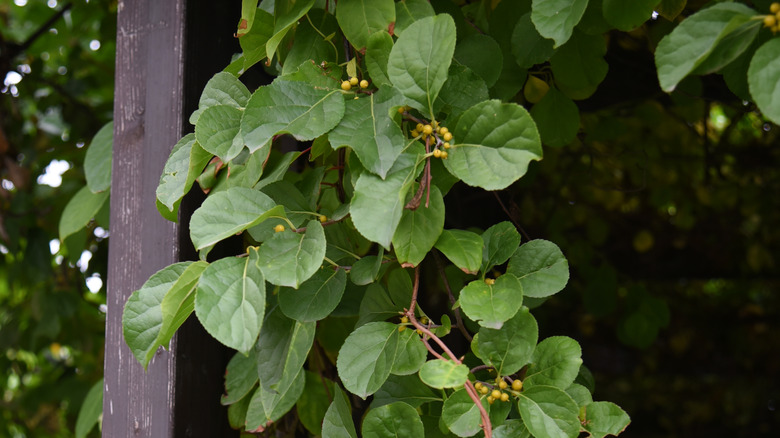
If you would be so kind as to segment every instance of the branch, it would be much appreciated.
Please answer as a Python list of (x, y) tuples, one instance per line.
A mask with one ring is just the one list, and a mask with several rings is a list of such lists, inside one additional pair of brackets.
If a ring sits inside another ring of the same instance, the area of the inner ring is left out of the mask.
[[(461, 365), (462, 361), (456, 357), (443, 341), (417, 320), (414, 314), (419, 288), (420, 273), (419, 272), (419, 265), (415, 270), (412, 298), (409, 308), (405, 314), (416, 329), (421, 331), (426, 336), (434, 340), (451, 359), (455, 363)], [(481, 426), (484, 432), (486, 438), (492, 438), (492, 426), (487, 412), (481, 402), (480, 397), (470, 380), (466, 380), (464, 387), (472, 400), (479, 409), (481, 418)], [(434, 352), (428, 343), (424, 341), (429, 351)], [(435, 356), (440, 356), (434, 353)]]

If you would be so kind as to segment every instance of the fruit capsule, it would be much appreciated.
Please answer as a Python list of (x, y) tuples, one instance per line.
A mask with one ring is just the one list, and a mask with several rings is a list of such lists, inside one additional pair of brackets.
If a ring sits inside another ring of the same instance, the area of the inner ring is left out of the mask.
[(343, 81), (341, 84), (341, 89), (345, 91), (347, 91), (351, 89), (351, 85), (349, 81)]

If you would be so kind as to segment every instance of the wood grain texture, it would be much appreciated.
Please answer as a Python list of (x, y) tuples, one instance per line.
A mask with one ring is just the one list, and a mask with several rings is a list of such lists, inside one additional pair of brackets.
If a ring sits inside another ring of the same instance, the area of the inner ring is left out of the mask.
[(176, 351), (176, 339), (171, 342), (171, 351), (158, 350), (145, 373), (124, 342), (121, 323), (122, 312), (127, 298), (156, 271), (178, 260), (177, 225), (162, 218), (155, 208), (155, 190), (162, 170), (171, 148), (182, 134), (184, 0), (155, 1), (149, 0), (119, 1), (118, 7), (115, 99), (114, 116), (115, 120), (111, 199), (111, 235), (109, 249), (103, 435), (107, 437), (171, 437), (173, 430), (173, 408), (175, 392), (175, 361), (171, 353)]

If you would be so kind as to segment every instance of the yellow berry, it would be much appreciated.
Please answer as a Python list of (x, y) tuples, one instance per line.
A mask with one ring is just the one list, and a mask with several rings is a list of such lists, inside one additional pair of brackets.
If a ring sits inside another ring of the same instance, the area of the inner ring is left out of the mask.
[(507, 382), (503, 380), (502, 380), (498, 383), (498, 387), (501, 389), (506, 389), (508, 386)]
[(474, 385), (475, 389), (479, 390), (477, 391), (481, 390), (482, 386), (483, 386), (481, 382), (476, 382)]
[(767, 15), (766, 17), (765, 15), (763, 22), (765, 27), (769, 27), (770, 28), (776, 25), (777, 23), (777, 18), (773, 15)]
[(442, 151), (438, 149), (434, 149), (433, 154), (433, 156), (437, 158), (441, 157)]
[(500, 397), (500, 400), (504, 402), (508, 401), (509, 399), (509, 394), (505, 393), (502, 393)]
[(368, 81), (364, 79), (365, 80), (361, 80), (359, 84), (361, 89), (362, 87), (363, 89), (368, 88), (369, 84), (369, 82)]
[(403, 114), (406, 110), (405, 111), (405, 107), (401, 106), (403, 107), (399, 107), (397, 111), (398, 111), (399, 114)]
[(278, 233), (279, 232), (283, 232), (285, 229), (284, 225), (280, 224), (279, 224), (274, 227), (274, 231)]
[(444, 141), (448, 142), (452, 140), (452, 134), (448, 132), (443, 134), (442, 135), (442, 139), (443, 137)]
[(420, 319), (420, 322), (423, 324), (427, 324), (428, 322), (428, 318), (426, 316), (422, 316)]
[(398, 327), (398, 332), (403, 332), (406, 328), (405, 326), (401, 325), (399, 326)]
[(319, 215), (319, 218), (318, 218), (321, 223), (323, 223), (327, 221), (327, 216), (323, 215)]
[(486, 284), (491, 285), (493, 285), (495, 283), (495, 279), (487, 278), (484, 280)]
[(443, 135), (449, 132), (448, 128), (444, 127), (441, 127), (440, 130), (440, 134)]
[(488, 395), (487, 400), (489, 404), (493, 404), (495, 400), (495, 398), (491, 396), (489, 396)]
[(345, 91), (347, 91), (351, 89), (351, 85), (349, 81), (343, 81), (341, 84), (341, 89)]
[(523, 385), (522, 381), (518, 379), (517, 379), (512, 382), (512, 389), (516, 391), (520, 391), (522, 389)]
[(496, 399), (500, 398), (501, 394), (502, 394), (500, 390), (494, 389), (493, 391), (492, 389), (491, 396), (495, 399)]
[(416, 130), (412, 130), (410, 134), (413, 137), (418, 137), (419, 135), (418, 131)]
[(436, 127), (435, 130), (437, 134), (440, 134), (441, 132), (441, 127)]
[(422, 132), (423, 131), (423, 127), (422, 123), (417, 123), (416, 128), (415, 126), (415, 130)]
[(422, 130), (424, 134), (430, 135), (433, 131), (433, 129), (431, 125), (425, 125)]
[(448, 157), (448, 152), (444, 151), (442, 151), (441, 156), (442, 159), (447, 159)]
[(776, 26), (778, 25), (771, 27), (770, 29), (773, 33), (773, 34), (778, 32), (779, 30), (780, 32), (780, 26)]
[(449, 142), (445, 142), (444, 144), (443, 142), (443, 148), (445, 149), (449, 149), (451, 146)]
[(404, 324), (409, 322), (409, 320), (407, 316), (403, 316), (401, 319), (401, 322), (404, 323)]
[(780, 11), (780, 3), (776, 2), (775, 2), (770, 5), (770, 10), (772, 13), (776, 13)]
[(485, 386), (481, 386), (480, 391), (483, 394), (487, 394), (489, 392), (489, 388)]
[(422, 336), (423, 334), (422, 330), (421, 329), (417, 329), (416, 331), (418, 335)]
[(350, 85), (354, 86), (358, 85), (359, 81), (357, 77), (351, 77), (349, 80)]

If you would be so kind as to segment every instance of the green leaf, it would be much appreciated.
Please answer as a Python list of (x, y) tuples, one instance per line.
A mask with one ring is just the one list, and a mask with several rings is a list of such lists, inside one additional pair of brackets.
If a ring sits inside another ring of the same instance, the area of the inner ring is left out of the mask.
[(217, 260), (207, 267), (201, 275), (197, 288), (195, 299), (195, 312), (203, 327), (216, 339), (227, 346), (242, 352), (247, 352), (252, 349), (260, 331), (264, 315), (266, 294), (263, 276), (258, 265), (258, 256), (256, 251), (250, 247), (248, 258), (225, 258)]
[(381, 284), (373, 283), (367, 289), (360, 304), (359, 313), (359, 319), (356, 326), (361, 326), (369, 322), (382, 321), (393, 317), (397, 317), (404, 309), (404, 303), (398, 303), (393, 301), (385, 289)]
[(481, 237), (475, 233), (463, 230), (454, 229), (452, 230), (443, 230), (435, 245), (436, 249), (440, 251), (454, 264), (459, 268), (468, 274), (477, 274), (482, 263), (483, 241)]
[(514, 103), (502, 103), (496, 100), (491, 100), (474, 105), (460, 116), (456, 125), (452, 130), (453, 138), (448, 160), (443, 161), (448, 171), (469, 185), (481, 187), (487, 190), (499, 190), (507, 187), (525, 174), (531, 160), (541, 160), (542, 154), (540, 138), (533, 120), (524, 108)]
[(670, 21), (674, 21), (683, 11), (687, 3), (687, 0), (662, 0), (655, 6), (655, 10), (663, 17)]
[(446, 14), (441, 14), (434, 17), (427, 17), (419, 20), (410, 25), (397, 40), (390, 54), (388, 65), (388, 75), (393, 84), (406, 98), (410, 100), (409, 105), (421, 111), (427, 118), (434, 119), (433, 105), (447, 77), (448, 71), (455, 50), (456, 29), (452, 17)]
[(549, 62), (555, 79), (555, 83), (560, 90), (571, 99), (580, 100), (590, 97), (597, 89), (606, 76), (608, 69), (608, 64), (603, 58), (607, 49), (606, 42), (603, 35), (587, 35), (575, 30), (574, 37), (566, 44), (558, 49)]
[(318, 88), (307, 82), (293, 81), (278, 78), (268, 86), (260, 87), (250, 98), (241, 120), (241, 133), (246, 144), (252, 152), (260, 148), (278, 134), (289, 133), (299, 140), (312, 140), (329, 131), (336, 126), (343, 116), (345, 111), (344, 100), (340, 90), (331, 90)]
[(407, 437), (412, 438), (417, 437), (422, 438), (425, 436), (423, 423), (416, 409), (405, 403), (400, 402), (397, 402), (370, 409), (363, 420), (362, 429), (362, 433), (364, 437), (391, 438)]
[(574, 102), (559, 91), (555, 87), (551, 87), (542, 100), (533, 106), (530, 113), (536, 123), (542, 142), (548, 146), (557, 147), (565, 146), (570, 143), (575, 139), (580, 127), (580, 116), (578, 107)]
[(504, 323), (515, 315), (522, 306), (523, 294), (522, 287), (519, 281), (514, 275), (504, 274), (495, 280), (495, 284), (488, 284), (482, 280), (476, 280), (471, 282), (461, 291), (459, 300), (462, 309), (469, 318), (479, 323), (483, 327), (501, 329)]
[(347, 397), (338, 386), (334, 386), (335, 391), (333, 401), (326, 412), (322, 426), (322, 438), (357, 438), (357, 433), (351, 416), (350, 407)]
[(421, 381), (418, 375), (414, 374), (405, 376), (390, 375), (387, 380), (378, 391), (374, 394), (371, 406), (373, 408), (398, 401), (403, 402), (413, 407), (417, 408), (425, 403), (435, 401), (442, 401), (433, 391)]
[[(470, 397), (465, 389), (459, 389), (444, 401), (442, 412), (442, 420), (452, 433), (460, 437), (469, 437), (474, 435), (480, 431), (480, 415), (479, 408)], [(487, 411), (489, 408), (485, 399), (482, 399), (482, 404)]]
[(553, 386), (563, 390), (569, 387), (574, 381), (582, 364), (580, 345), (575, 340), (564, 336), (554, 336), (546, 339), (539, 343), (534, 351), (531, 365), (528, 367), (524, 381), (524, 388), (531, 388), (538, 385)]
[(588, 0), (533, 0), (531, 18), (540, 35), (546, 38), (554, 40), (556, 46), (560, 46), (567, 42), (572, 35), (572, 31), (583, 15), (588, 4)]
[(591, 392), (584, 386), (577, 383), (573, 383), (566, 389), (566, 393), (572, 397), (572, 398), (579, 407), (582, 407), (589, 404), (593, 402)]
[(430, 188), (430, 204), (426, 207), (424, 200), (415, 210), (404, 209), (401, 219), (395, 231), (392, 242), (398, 262), (405, 266), (409, 265), (414, 266), (419, 265), (437, 241), (443, 230), (445, 215), (445, 207), (442, 195), (438, 188), (434, 186)]
[(133, 293), (128, 300), (124, 308), (122, 322), (124, 339), (136, 359), (146, 368), (158, 347), (157, 340), (163, 321), (161, 304), (166, 294), (180, 278), (182, 274), (192, 262), (182, 262), (165, 267), (154, 274), (143, 284), (141, 288)]
[(311, 9), (314, 4), (315, 0), (299, 0), (295, 1), (282, 1), (274, 3), (274, 17), (273, 34), (268, 40), (265, 45), (267, 59), (273, 59), (277, 49), (282, 40), (293, 26)]
[(575, 402), (562, 390), (554, 387), (546, 386), (537, 386), (537, 387), (525, 389), (518, 399), (518, 409), (525, 425), (530, 433), (537, 438), (575, 438), (579, 435), (580, 425), (578, 417), (578, 408)]
[(516, 315), (507, 321), (500, 330), (485, 328), (480, 329), (476, 344), (479, 356), (486, 364), (494, 367), (500, 376), (512, 375), (532, 360), (532, 356), (538, 340), (538, 328), (536, 320), (530, 313), (527, 307), (523, 307)]
[(762, 22), (758, 20), (751, 20), (744, 23), (721, 39), (706, 59), (696, 67), (692, 74), (707, 74), (721, 71), (725, 67), (734, 61), (747, 51), (756, 39), (761, 27)]
[(208, 266), (207, 262), (199, 261), (191, 264), (184, 270), (179, 278), (166, 294), (161, 303), (162, 319), (162, 324), (156, 342), (157, 345), (167, 346), (170, 341), (177, 330), (188, 318), (194, 310), (195, 292), (201, 275)]
[(416, 21), (423, 18), (436, 15), (433, 8), (427, 0), (401, 0), (395, 4), (396, 18), (394, 32), (395, 36), (400, 36), (406, 28)]
[(365, 58), (365, 63), (372, 81), (375, 86), (392, 85), (387, 72), (387, 66), (389, 59), (390, 53), (393, 47), (393, 39), (386, 31), (379, 31), (372, 34), (368, 39), (367, 44)]
[(316, 326), (315, 322), (302, 323), (286, 317), (278, 308), (275, 308), (266, 315), (263, 329), (257, 342), (257, 355), (256, 370), (259, 377), (261, 387), (265, 390), (280, 390), (280, 382), (285, 382), (300, 372), (314, 341)]
[(75, 428), (75, 434), (76, 438), (85, 438), (95, 425), (101, 420), (103, 403), (103, 389), (104, 381), (101, 377), (89, 390), (79, 410)]
[(263, 243), (258, 252), (260, 267), (267, 281), (275, 285), (292, 287), (297, 289), (299, 285), (311, 277), (321, 266), (325, 256), (326, 248), (326, 241), (322, 225), (318, 220), (311, 220), (306, 225), (306, 233), (300, 234), (289, 230), (277, 233)]
[(239, 42), (243, 53), (243, 66), (242, 71), (245, 71), (258, 62), (266, 58), (266, 45), (269, 39), (273, 36), (274, 18), (271, 14), (259, 8), (256, 13), (253, 25), (246, 34), (239, 38)]
[(493, 430), (493, 438), (530, 438), (532, 437), (521, 420), (508, 420), (502, 425)]
[(201, 113), (195, 128), (195, 136), (201, 147), (208, 152), (219, 157), (224, 162), (228, 162), (237, 156), (244, 147), (244, 141), (240, 134), (240, 125), (243, 112), (239, 109), (226, 105), (217, 105), (208, 108)]
[(481, 34), (476, 34), (468, 37), (459, 42), (456, 46), (454, 54), (454, 59), (460, 64), (466, 66), (483, 79), (487, 87), (491, 87), (495, 84), (501, 73), (503, 66), (503, 56), (502, 51), (497, 42), (489, 36)]
[(391, 374), (398, 375), (410, 375), (418, 372), (425, 362), (428, 352), (416, 331), (411, 329), (399, 333), (398, 344), (393, 363)]
[(623, 409), (611, 402), (593, 402), (585, 406), (585, 418), (583, 422), (583, 428), (590, 433), (592, 438), (602, 438), (608, 435), (617, 435), (623, 432), (630, 422), (630, 418)]
[[(434, 109), (436, 112), (443, 111), (449, 114), (446, 122), (454, 124), (461, 115), (472, 106), (489, 99), (488, 87), (483, 79), (469, 68), (463, 65), (453, 64), (450, 68), (448, 78), (441, 90)], [(434, 184), (438, 177), (434, 180)]]
[(364, 171), (359, 177), (355, 186), (350, 208), (351, 218), (358, 231), (366, 238), (388, 248), (402, 215), (407, 193), (411, 187), (417, 172), (416, 154), (401, 154), (384, 179), (378, 176)]
[(226, 72), (221, 72), (216, 74), (208, 81), (201, 94), (199, 101), (198, 109), (190, 116), (190, 123), (195, 125), (203, 111), (211, 107), (221, 105), (229, 106), (237, 109), (241, 109), (245, 107), (249, 99), (251, 94), (244, 84), (235, 76)]
[(244, 36), (252, 27), (257, 10), (258, 0), (242, 0), (241, 18), (235, 35), (238, 38)]
[(523, 287), (524, 296), (539, 298), (547, 297), (559, 292), (566, 286), (569, 278), (568, 262), (558, 247), (553, 243), (545, 240), (537, 239), (520, 246), (510, 260), (506, 272), (515, 275), (520, 281)]
[(336, 17), (341, 28), (345, 36), (354, 47), (359, 50), (366, 46), (369, 36), (376, 32), (388, 30), (390, 25), (396, 19), (394, 2), (390, 0), (342, 0), (338, 2), (336, 10)]
[(399, 339), (396, 325), (385, 322), (372, 322), (359, 327), (348, 336), (341, 348), (338, 355), (337, 364), (338, 373), (346, 389), (364, 399), (378, 390), (390, 374), (395, 356)]
[(483, 242), (482, 261), (482, 271), (486, 272), (496, 265), (500, 265), (507, 261), (518, 249), (521, 239), (521, 237), (512, 223), (507, 221), (503, 221), (490, 227), (482, 234), (481, 238)]
[(289, 317), (301, 322), (312, 322), (325, 318), (336, 308), (342, 297), (346, 286), (346, 272), (342, 269), (321, 268), (310, 279), (302, 283), (298, 290), (285, 287), (279, 288), (279, 304), (282, 312)]
[(757, 105), (765, 117), (777, 124), (780, 124), (780, 39), (773, 38), (758, 49), (751, 62), (748, 72), (748, 81), (751, 94)]
[(341, 44), (336, 45), (334, 41), (326, 41), (323, 35), (331, 35), (338, 32), (338, 25), (333, 16), (320, 9), (311, 9), (307, 16), (316, 27), (312, 27), (308, 20), (302, 20), (295, 31), (294, 44), (285, 58), (282, 71), (283, 75), (294, 72), (303, 63), (310, 60), (317, 64), (328, 62), (338, 63), (339, 59), (339, 53), (337, 49)]
[(396, 108), (403, 105), (403, 97), (393, 87), (381, 87), (377, 92), (359, 99), (347, 101), (344, 117), (328, 136), (330, 143), (334, 149), (344, 146), (352, 148), (366, 169), (378, 175), (384, 179), (398, 157), (403, 152), (406, 140), (400, 128), (390, 116), (391, 112), (395, 113)]
[(250, 349), (248, 355), (238, 352), (232, 357), (227, 366), (225, 373), (225, 392), (221, 398), (221, 405), (231, 405), (243, 399), (255, 386), (258, 381), (257, 366), (257, 355), (255, 349)]
[(490, 407), (488, 414), (491, 424), (494, 428), (500, 426), (505, 422), (513, 407), (513, 403), (508, 400), (506, 402), (499, 400), (494, 400), (494, 403)]
[(606, 33), (613, 28), (604, 18), (603, 9), (603, 0), (594, 0), (589, 2), (584, 14), (576, 28), (583, 33), (590, 35), (596, 35)]
[(350, 269), (350, 280), (357, 285), (367, 285), (374, 282), (376, 279), (382, 264), (382, 256), (365, 256), (355, 262)]
[(616, 28), (623, 31), (630, 31), (638, 27), (651, 18), (651, 16), (659, 0), (635, 0), (628, 2), (621, 0), (603, 0), (603, 15), (605, 20), (610, 24)]
[(109, 191), (105, 191), (98, 193), (93, 193), (88, 186), (84, 186), (69, 200), (62, 213), (59, 223), (59, 237), (62, 242), (69, 236), (76, 233), (87, 226), (91, 220), (95, 217), (109, 197)]
[(213, 154), (207, 153), (196, 141), (194, 133), (186, 135), (174, 146), (166, 163), (156, 191), (157, 200), (168, 209), (165, 213), (171, 213), (176, 217), (180, 200), (187, 194), (195, 181), (211, 158)]
[(284, 214), (281, 207), (275, 209), (276, 205), (268, 196), (256, 190), (240, 187), (233, 187), (223, 192), (219, 192), (209, 196), (193, 214), (190, 223), (190, 235), (196, 251), (211, 246), (224, 239), (258, 224), (269, 217)]
[(419, 372), (420, 379), (428, 386), (441, 389), (444, 388), (454, 388), (464, 385), (468, 378), (469, 368), (463, 364), (458, 364), (449, 360), (437, 359), (425, 362)]
[(297, 374), (292, 375), (285, 380), (279, 383), (276, 391), (264, 389), (261, 385), (252, 396), (247, 412), (246, 419), (246, 431), (263, 431), (269, 422), (274, 422), (279, 419), (293, 407), (303, 392), (305, 385), (305, 375), (302, 369)]
[(662, 89), (667, 92), (673, 91), (679, 82), (704, 62), (713, 51), (718, 43), (757, 13), (752, 9), (742, 4), (736, 3), (718, 3), (713, 6), (699, 11), (681, 22), (672, 32), (664, 37), (659, 43), (655, 53), (655, 60), (658, 72), (659, 81)]
[(255, 391), (250, 391), (249, 394), (237, 402), (228, 406), (227, 413), (228, 421), (231, 427), (235, 429), (240, 429), (246, 426), (246, 416), (248, 408)]
[(105, 191), (109, 189), (111, 184), (112, 162), (113, 128), (113, 121), (103, 126), (94, 136), (86, 152), (84, 162), (84, 169), (87, 185), (93, 193), (97, 193)]
[(541, 36), (531, 21), (531, 14), (527, 13), (521, 17), (515, 26), (511, 36), (511, 50), (517, 64), (522, 68), (527, 69), (534, 65), (543, 63), (549, 60), (555, 50), (553, 40), (545, 38)]
[(330, 405), (330, 400), (336, 386), (332, 381), (313, 372), (305, 371), (305, 386), (304, 390), (296, 404), (296, 411), (301, 422), (308, 431), (314, 435), (318, 436), (322, 434), (323, 419)]

